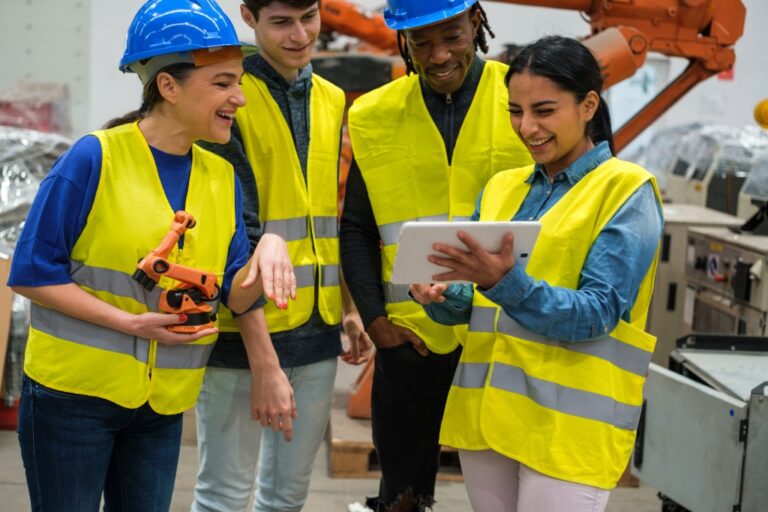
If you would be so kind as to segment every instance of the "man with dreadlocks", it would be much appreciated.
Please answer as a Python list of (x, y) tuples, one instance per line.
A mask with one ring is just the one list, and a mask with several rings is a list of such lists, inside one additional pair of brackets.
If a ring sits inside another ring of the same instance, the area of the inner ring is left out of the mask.
[(530, 156), (513, 131), (507, 114), (508, 94), (504, 82), (507, 65), (481, 59), (475, 52), (487, 53), (487, 35), (493, 36), (485, 13), (477, 0), (389, 0), (384, 13), (387, 24), (398, 31), (399, 46), (409, 74), (359, 98), (349, 111), (349, 129), (355, 158), (347, 181), (346, 202), (341, 224), (342, 266), (351, 292), (370, 337), (377, 347), (372, 399), (373, 438), (383, 470), (378, 497), (368, 499), (368, 507), (384, 511), (422, 511), (432, 505), (439, 454), (438, 436), (445, 403), (460, 353), (459, 336), (452, 328), (433, 323), (409, 296), (407, 287), (389, 283), (401, 224), (407, 221), (445, 219), (467, 220), (474, 210), (476, 199), (489, 178), (500, 171), (531, 164)]

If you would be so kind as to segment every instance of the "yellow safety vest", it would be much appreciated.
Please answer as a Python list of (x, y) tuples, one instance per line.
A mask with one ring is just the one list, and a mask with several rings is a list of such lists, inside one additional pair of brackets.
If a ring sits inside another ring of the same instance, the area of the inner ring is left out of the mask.
[(467, 220), (474, 211), (478, 195), (488, 180), (497, 172), (529, 164), (531, 160), (529, 153), (512, 130), (508, 114), (508, 94), (503, 78), (509, 66), (493, 61), (487, 61), (471, 106), (462, 125), (449, 164), (444, 142), (424, 103), (419, 77), (415, 75), (403, 77), (358, 98), (349, 111), (349, 126), (354, 155), (365, 182), (382, 242), (382, 271), (387, 313), (391, 321), (414, 331), (433, 352), (444, 354), (457, 348), (459, 335), (453, 329), (431, 321), (420, 306), (409, 299), (407, 286), (391, 284), (390, 280), (401, 226), (406, 221), (451, 220)]
[[(525, 329), (479, 292), (474, 294), (469, 331), (449, 395), (441, 430), (440, 443), (466, 450), (491, 449), (554, 478), (609, 489), (615, 487), (630, 458), (642, 405), (643, 385), (656, 339), (644, 331), (656, 268), (655, 258), (642, 283), (628, 322), (621, 320), (613, 331), (593, 341), (573, 342), (547, 338)], [(612, 158), (585, 176), (541, 218), (542, 229), (525, 271), (532, 277), (558, 287), (577, 289), (581, 270), (591, 246), (607, 222), (640, 186), (650, 180), (661, 202), (653, 175), (635, 165)], [(532, 166), (499, 174), (490, 181), (483, 196), (480, 221), (511, 220), (531, 188), (527, 179), (533, 170)]]
[[(176, 414), (192, 407), (199, 393), (206, 364), (217, 336), (209, 336), (188, 344), (169, 346), (78, 320), (38, 304), (33, 304), (24, 371), (43, 385), (62, 391), (103, 398), (126, 408), (137, 408), (147, 402), (159, 414)], [(84, 291), (133, 315), (157, 310), (160, 291), (177, 286), (175, 281), (163, 277), (152, 292), (147, 292), (132, 277), (138, 261), (158, 246), (168, 232), (174, 216), (163, 189), (151, 151), (136, 123), (93, 133), (100, 140), (103, 158), (99, 183), (87, 222), (71, 253), (71, 277)], [(217, 274), (220, 283), (225, 270), (229, 245), (235, 232), (235, 180), (232, 168), (227, 162), (195, 145), (192, 149), (192, 165), (185, 209), (195, 217), (197, 225), (185, 234), (183, 252), (175, 248), (168, 257), (170, 261)]]
[[(271, 300), (264, 308), (269, 332), (281, 332), (299, 327), (309, 319), (314, 307), (317, 283), (318, 310), (324, 322), (330, 325), (339, 324), (341, 316), (341, 296), (339, 282), (338, 201), (338, 169), (341, 128), (344, 113), (345, 99), (343, 90), (314, 74), (310, 98), (310, 141), (305, 181), (290, 130), (280, 109), (262, 80), (250, 74), (243, 76), (243, 91), (249, 107), (237, 110), (236, 117), (246, 154), (254, 172), (259, 198), (259, 215), (264, 233), (274, 233), (286, 240), (297, 281), (297, 299), (289, 302), (287, 310), (279, 310)], [(222, 308), (220, 322), (222, 331), (236, 332), (237, 328), (228, 310)]]

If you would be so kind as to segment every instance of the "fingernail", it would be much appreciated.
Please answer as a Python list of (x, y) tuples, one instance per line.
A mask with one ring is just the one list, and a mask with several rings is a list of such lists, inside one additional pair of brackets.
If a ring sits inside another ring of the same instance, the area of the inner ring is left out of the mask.
[(186, 314), (179, 314), (178, 317), (180, 322), (184, 323), (187, 322), (188, 318)]

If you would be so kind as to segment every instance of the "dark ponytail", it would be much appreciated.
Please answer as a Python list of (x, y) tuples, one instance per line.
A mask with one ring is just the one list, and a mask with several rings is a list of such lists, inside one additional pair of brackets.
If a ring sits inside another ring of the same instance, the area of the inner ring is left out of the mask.
[(603, 87), (603, 78), (599, 64), (589, 49), (577, 40), (560, 36), (547, 36), (525, 47), (512, 62), (505, 78), (505, 82), (508, 86), (512, 76), (527, 71), (534, 75), (542, 76), (551, 80), (564, 90), (573, 93), (579, 103), (583, 101), (589, 92), (593, 91), (599, 95), (600, 102), (593, 118), (587, 125), (587, 134), (593, 142), (607, 141), (612, 153), (615, 153), (610, 116), (607, 105), (600, 93)]
[(143, 88), (142, 103), (140, 108), (110, 120), (104, 124), (103, 129), (107, 129), (126, 124), (132, 123), (140, 120), (150, 113), (155, 106), (165, 100), (157, 87), (157, 75), (161, 72), (167, 73), (179, 82), (184, 82), (189, 76), (191, 72), (195, 68), (194, 64), (188, 63), (180, 63), (170, 65), (162, 69), (149, 80), (145, 83)]

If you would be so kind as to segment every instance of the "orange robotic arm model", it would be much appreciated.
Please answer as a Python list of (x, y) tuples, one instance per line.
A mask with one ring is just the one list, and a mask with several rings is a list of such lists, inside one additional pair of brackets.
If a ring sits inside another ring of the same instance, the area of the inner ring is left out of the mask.
[(320, 4), (323, 32), (336, 32), (346, 35), (355, 37), (391, 55), (399, 55), (396, 32), (387, 27), (382, 15), (368, 15), (361, 11), (358, 6), (345, 0), (323, 0)]
[(735, 59), (733, 46), (743, 33), (746, 9), (741, 0), (493, 0), (506, 3), (575, 10), (583, 12), (589, 17), (593, 34), (583, 41), (593, 52), (604, 69), (606, 88), (631, 76), (644, 63), (647, 52), (656, 52), (672, 57), (688, 58), (689, 64), (681, 74), (615, 133), (614, 139), (617, 151), (624, 147), (698, 83), (718, 72), (731, 69)]
[(172, 263), (167, 260), (168, 256), (186, 230), (194, 227), (196, 222), (191, 214), (179, 210), (175, 215), (171, 228), (159, 246), (141, 259), (133, 276), (146, 290), (151, 291), (163, 275), (180, 282), (179, 286), (170, 290), (165, 290), (161, 293), (158, 308), (160, 312), (182, 314), (187, 315), (187, 321), (183, 324), (168, 326), (169, 331), (184, 333), (192, 333), (212, 327), (212, 307), (204, 302), (217, 299), (220, 293), (215, 274)]

